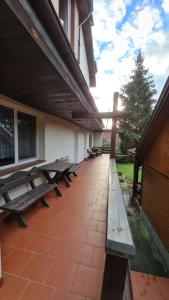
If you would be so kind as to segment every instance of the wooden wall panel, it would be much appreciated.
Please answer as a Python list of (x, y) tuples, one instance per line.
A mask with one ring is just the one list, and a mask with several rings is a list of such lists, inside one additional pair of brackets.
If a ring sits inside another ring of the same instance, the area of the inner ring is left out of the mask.
[(2, 269), (2, 260), (1, 247), (1, 243), (0, 245), (0, 287), (1, 287), (3, 282)]
[(143, 176), (142, 195), (142, 204), (143, 210), (149, 219), (154, 228), (158, 234), (162, 242), (163, 242), (169, 252), (169, 179), (161, 175), (148, 167), (144, 166)]
[(164, 124), (164, 125), (160, 133), (156, 138), (147, 154), (143, 163), (149, 166), (168, 177), (169, 177), (169, 120), (167, 120)]

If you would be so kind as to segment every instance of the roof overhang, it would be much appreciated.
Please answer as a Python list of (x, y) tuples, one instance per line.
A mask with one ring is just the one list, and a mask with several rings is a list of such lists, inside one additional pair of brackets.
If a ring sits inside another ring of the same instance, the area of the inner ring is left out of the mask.
[[(81, 72), (70, 47), (67, 41), (60, 23), (49, 2), (44, 0), (32, 1), (21, 0), (17, 1), (9, 0), (0, 1), (0, 49), (1, 61), (0, 66), (1, 70), (0, 75), (0, 93), (4, 94), (18, 101), (43, 111), (72, 122), (90, 130), (97, 130), (103, 126), (101, 119), (85, 120), (72, 120), (72, 113), (80, 112), (94, 113), (98, 112), (96, 106)], [(63, 53), (61, 54), (61, 48)]]

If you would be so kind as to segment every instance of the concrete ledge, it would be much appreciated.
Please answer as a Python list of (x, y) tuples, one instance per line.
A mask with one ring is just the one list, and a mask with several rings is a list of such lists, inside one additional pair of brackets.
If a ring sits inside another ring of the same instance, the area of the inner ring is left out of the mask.
[(118, 256), (129, 259), (135, 259), (135, 248), (132, 237), (129, 225), (126, 211), (123, 198), (121, 189), (116, 168), (116, 164), (114, 159), (110, 160), (109, 173), (108, 201), (108, 209), (107, 228), (106, 249), (106, 253)]

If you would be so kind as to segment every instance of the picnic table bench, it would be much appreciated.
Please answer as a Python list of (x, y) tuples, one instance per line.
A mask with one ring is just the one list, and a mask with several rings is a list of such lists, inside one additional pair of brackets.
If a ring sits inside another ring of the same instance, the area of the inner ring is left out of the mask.
[(93, 159), (94, 158), (96, 157), (96, 153), (92, 151), (94, 150), (91, 149), (87, 149), (87, 152), (89, 156), (88, 157)]
[(92, 147), (92, 151), (97, 155), (95, 156), (102, 155), (102, 151), (100, 147)]
[(112, 299), (117, 300), (122, 300), (125, 285), (127, 269), (128, 269), (128, 259), (135, 259), (135, 247), (132, 238), (122, 194), (117, 171), (116, 166), (115, 159), (110, 160), (109, 174), (108, 189), (108, 200), (107, 233), (105, 246), (106, 258), (103, 283), (101, 300), (108, 300)]
[(72, 174), (76, 177), (77, 177), (77, 172), (76, 174), (77, 169), (81, 166), (80, 165), (79, 163), (72, 163), (69, 158), (70, 157), (66, 156), (59, 159), (56, 159), (56, 161), (63, 161), (67, 163), (71, 163), (73, 165), (68, 169), (67, 169), (65, 173), (67, 178), (71, 183), (72, 181), (70, 177), (71, 173)]
[[(68, 172), (69, 170), (73, 165), (73, 163), (69, 163), (62, 160), (57, 160), (54, 162), (43, 165), (38, 168), (40, 171), (44, 173), (44, 175), (50, 184), (51, 183), (55, 183), (56, 185), (56, 191), (59, 196), (62, 196), (61, 192), (58, 186), (57, 185), (58, 181), (62, 179), (67, 187), (70, 187), (68, 176)], [(54, 172), (55, 174), (52, 178), (49, 174), (50, 172)]]
[[(46, 199), (44, 198), (45, 194), (52, 190), (56, 188), (56, 184), (52, 182), (53, 183), (41, 183), (40, 185), (36, 186), (34, 182), (34, 180), (40, 176), (40, 172), (35, 168), (31, 169), (33, 170), (27, 171), (20, 171), (13, 174), (6, 178), (2, 179), (0, 179), (0, 192), (2, 195), (4, 199), (5, 203), (0, 205), (0, 209), (6, 211), (11, 212), (11, 216), (10, 214), (7, 218), (7, 220), (9, 220), (15, 216), (17, 220), (21, 226), (27, 227), (28, 225), (24, 218), (22, 214), (25, 210), (39, 200), (42, 204), (44, 206), (49, 207), (49, 205)], [(19, 196), (13, 199), (10, 198), (9, 192), (13, 189), (18, 187), (22, 185), (26, 185), (25, 186), (29, 185), (31, 189), (27, 191)]]

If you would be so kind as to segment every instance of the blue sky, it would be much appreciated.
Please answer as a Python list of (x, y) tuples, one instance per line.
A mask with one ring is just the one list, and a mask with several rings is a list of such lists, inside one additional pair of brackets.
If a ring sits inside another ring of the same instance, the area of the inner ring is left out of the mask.
[(132, 70), (134, 66), (134, 61), (140, 47), (145, 58), (145, 67), (149, 68), (149, 73), (153, 76), (158, 94), (155, 98), (158, 98), (163, 86), (169, 74), (169, 0), (93, 0), (94, 4), (94, 21), (93, 34), (94, 52), (98, 70), (96, 78), (97, 82), (97, 87), (91, 89), (93, 96), (100, 111), (112, 110), (112, 104), (113, 92), (120, 91), (120, 87), (124, 84), (128, 82)]

